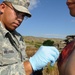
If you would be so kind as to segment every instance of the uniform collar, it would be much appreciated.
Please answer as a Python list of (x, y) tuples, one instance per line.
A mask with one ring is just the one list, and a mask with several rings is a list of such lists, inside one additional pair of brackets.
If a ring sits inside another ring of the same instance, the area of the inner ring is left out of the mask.
[[(5, 37), (7, 33), (11, 34), (4, 26), (2, 22), (0, 20), (0, 31), (4, 37)], [(15, 32), (14, 30), (13, 32)]]

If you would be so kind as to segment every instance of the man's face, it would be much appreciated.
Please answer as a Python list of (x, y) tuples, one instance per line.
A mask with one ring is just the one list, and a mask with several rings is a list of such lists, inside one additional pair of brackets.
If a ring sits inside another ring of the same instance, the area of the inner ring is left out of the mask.
[(75, 17), (75, 0), (67, 0), (67, 2), (66, 3), (70, 11), (71, 16)]
[(13, 8), (11, 4), (9, 3), (2, 3), (2, 5), (0, 5), (1, 6), (1, 10), (3, 14), (2, 13), (0, 20), (1, 18), (1, 22), (5, 25), (4, 26), (7, 30), (12, 31), (14, 30), (18, 27), (18, 25), (19, 27), (22, 22), (25, 16), (25, 13), (19, 12)]

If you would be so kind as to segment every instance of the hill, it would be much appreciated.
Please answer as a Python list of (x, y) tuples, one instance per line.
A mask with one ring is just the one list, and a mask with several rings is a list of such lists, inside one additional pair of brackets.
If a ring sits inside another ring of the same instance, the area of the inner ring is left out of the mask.
[[(63, 44), (61, 42), (65, 39), (55, 38), (45, 38), (41, 37), (27, 36), (23, 36), (24, 40), (25, 41), (27, 46), (26, 50), (28, 57), (29, 57), (33, 56), (38, 49), (40, 45), (42, 45), (43, 42), (47, 40), (51, 40), (54, 41), (56, 47), (57, 44), (58, 46), (58, 44), (63, 46), (65, 45), (61, 45)], [(57, 67), (57, 63), (52, 67), (51, 68), (49, 63), (47, 66), (48, 67), (46, 67), (41, 71), (37, 71), (37, 74), (36, 75), (59, 75), (58, 68)], [(42, 73), (43, 74), (41, 74), (41, 73)]]
[[(34, 44), (32, 44), (32, 43), (35, 43), (35, 44), (39, 42), (40, 43), (42, 44), (43, 42), (47, 40), (51, 40), (54, 41), (55, 44), (60, 44), (62, 40), (63, 41), (64, 39), (61, 39), (61, 38), (44, 38), (45, 37), (23, 36), (24, 40), (26, 43), (27, 47), (28, 45), (34, 45)], [(33, 42), (31, 43), (31, 42)]]
[(26, 46), (26, 51), (29, 57), (33, 55), (38, 49), (42, 44), (43, 42), (47, 40), (51, 40), (54, 41), (55, 46), (60, 50), (64, 47), (64, 44), (61, 42), (65, 39), (57, 38), (48, 38), (40, 37), (28, 36), (23, 36), (25, 42), (27, 47)]

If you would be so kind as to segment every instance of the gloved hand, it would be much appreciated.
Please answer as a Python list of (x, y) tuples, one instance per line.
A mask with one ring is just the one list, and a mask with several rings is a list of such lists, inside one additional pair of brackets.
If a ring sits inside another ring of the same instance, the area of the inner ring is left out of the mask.
[(31, 64), (34, 71), (36, 71), (42, 69), (44, 67), (50, 62), (50, 65), (53, 66), (59, 55), (59, 52), (55, 47), (51, 46), (41, 46), (37, 52), (31, 57), (30, 58), (29, 60)]

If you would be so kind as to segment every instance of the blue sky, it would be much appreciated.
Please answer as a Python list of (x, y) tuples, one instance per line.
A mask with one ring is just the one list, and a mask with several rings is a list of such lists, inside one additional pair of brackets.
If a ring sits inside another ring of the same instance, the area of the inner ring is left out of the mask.
[[(75, 18), (71, 16), (70, 16), (68, 8), (66, 4), (66, 1), (68, 0), (31, 0), (31, 4), (29, 8), (30, 11), (32, 15), (32, 17), (27, 19), (28, 20), (24, 20), (20, 27), (18, 28), (17, 29), (18, 32), (24, 36), (34, 36), (39, 37), (54, 38), (64, 38), (68, 35), (74, 35), (75, 33)], [(2, 0), (0, 0), (1, 3)]]

